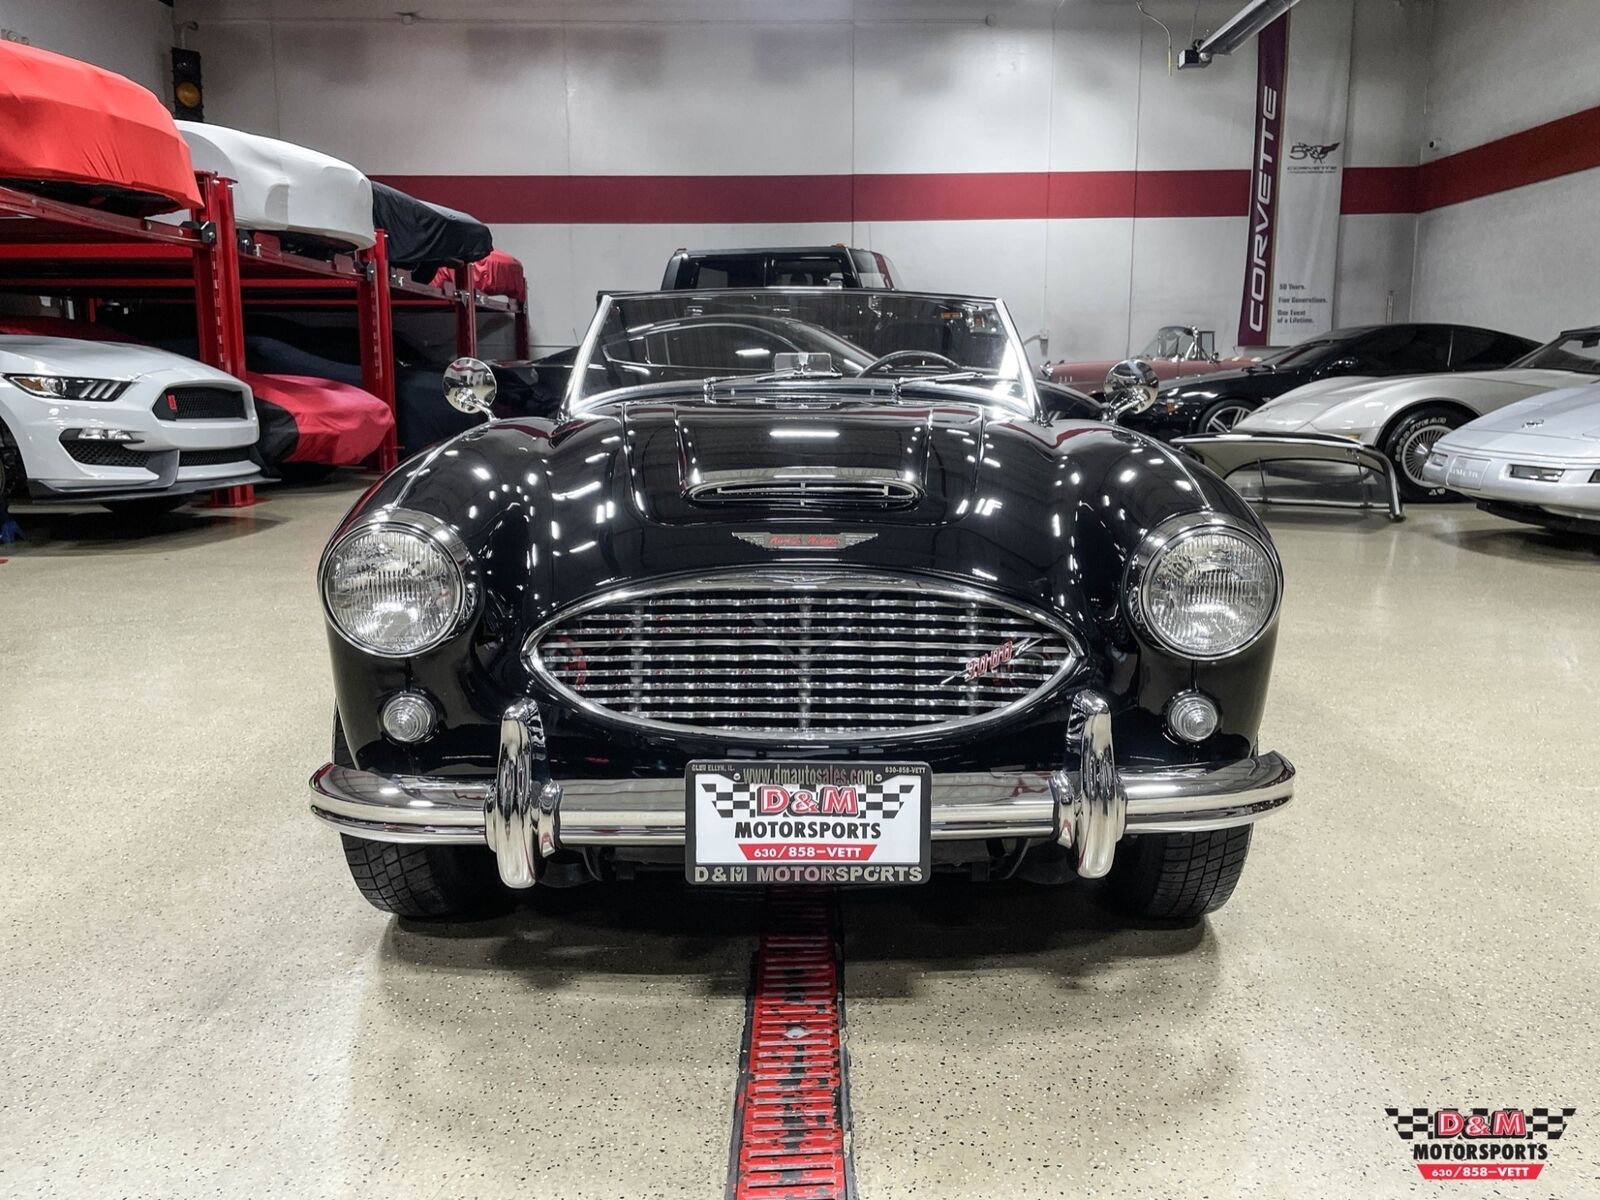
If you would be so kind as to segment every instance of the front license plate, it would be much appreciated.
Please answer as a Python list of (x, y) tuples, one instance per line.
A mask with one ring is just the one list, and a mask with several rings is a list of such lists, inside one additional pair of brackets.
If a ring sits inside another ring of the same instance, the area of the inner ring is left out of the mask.
[(686, 768), (686, 878), (697, 884), (916, 884), (929, 878), (930, 772), (926, 763), (694, 761)]

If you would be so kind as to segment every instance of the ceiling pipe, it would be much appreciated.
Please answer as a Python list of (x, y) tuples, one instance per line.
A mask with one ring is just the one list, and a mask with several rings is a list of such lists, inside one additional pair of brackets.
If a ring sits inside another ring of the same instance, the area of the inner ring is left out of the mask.
[(1252, 0), (1207, 38), (1196, 40), (1192, 46), (1181, 51), (1178, 58), (1178, 68), (1198, 68), (1207, 66), (1214, 56), (1230, 54), (1247, 43), (1263, 29), (1294, 6), (1299, 0)]

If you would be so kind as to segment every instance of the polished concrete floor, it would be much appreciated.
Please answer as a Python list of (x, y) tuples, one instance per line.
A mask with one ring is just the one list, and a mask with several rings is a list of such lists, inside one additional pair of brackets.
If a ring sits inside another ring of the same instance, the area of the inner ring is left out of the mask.
[[(722, 1190), (755, 907), (668, 883), (541, 894), (515, 915), (483, 926), (431, 929), (401, 924), (368, 909), (348, 882), (335, 839), (306, 816), (302, 779), (325, 754), (331, 702), (312, 572), (325, 535), (354, 494), (355, 481), (233, 512), (192, 511), (135, 534), (105, 515), (20, 513), (32, 540), (0, 551), (0, 862), (0, 1195), (38, 1197), (719, 1197)], [(940, 885), (847, 900), (847, 1014), (861, 1197), (1383, 1197), (1431, 1194), (1384, 1117), (1385, 1106), (1576, 1106), (1539, 1184), (1463, 1185), (1460, 1195), (1600, 1196), (1600, 772), (1600, 553), (1452, 506), (1416, 509), (1403, 526), (1349, 513), (1272, 513), (1289, 580), (1265, 740), (1301, 768), (1297, 805), (1259, 830), (1234, 902), (1195, 929), (1126, 928), (1081, 891)]]

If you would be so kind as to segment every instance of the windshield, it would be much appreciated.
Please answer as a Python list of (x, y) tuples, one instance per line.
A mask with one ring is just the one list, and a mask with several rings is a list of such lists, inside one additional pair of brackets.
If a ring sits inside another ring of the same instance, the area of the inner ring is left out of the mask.
[(1319, 356), (1337, 343), (1330, 339), (1318, 339), (1293, 346), (1275, 354), (1269, 354), (1263, 361), (1263, 365), (1269, 365), (1275, 368), (1303, 363), (1312, 358)]
[(580, 352), (568, 397), (569, 409), (588, 407), (611, 391), (644, 387), (674, 390), (697, 384), (709, 396), (749, 377), (779, 375), (766, 383), (775, 394), (791, 388), (807, 391), (918, 390), (940, 387), (982, 388), (998, 403), (1031, 412), (1035, 402), (1025, 356), (1003, 307), (995, 300), (898, 292), (830, 289), (680, 291), (615, 297), (598, 313)]
[(1161, 327), (1138, 355), (1143, 358), (1188, 359), (1203, 356), (1197, 346), (1195, 334), (1190, 328), (1176, 326)]
[(1563, 370), (1600, 376), (1600, 328), (1562, 336), (1512, 364), (1513, 367)]

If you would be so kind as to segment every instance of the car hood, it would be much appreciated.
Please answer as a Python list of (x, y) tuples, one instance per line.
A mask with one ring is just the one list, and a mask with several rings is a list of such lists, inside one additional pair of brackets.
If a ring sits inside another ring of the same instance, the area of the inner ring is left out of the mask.
[[(483, 561), (487, 586), (520, 609), (520, 626), (532, 628), (572, 603), (639, 579), (759, 567), (831, 565), (951, 578), (1014, 596), (1087, 627), (1117, 609), (1122, 565), (1148, 529), (1178, 513), (1213, 507), (1255, 527), (1258, 520), (1232, 490), (1185, 456), (1128, 430), (1099, 422), (1066, 419), (1046, 424), (973, 403), (895, 404), (857, 401), (791, 405), (650, 400), (614, 405), (561, 422), (507, 421), (476, 429), (398, 471), (357, 508), (392, 504), (449, 519)], [(802, 509), (746, 496), (730, 502), (693, 495), (728, 470), (767, 476), (794, 466), (859, 472), (898, 480), (910, 489), (892, 505), (864, 494), (826, 508)]]
[(185, 378), (234, 381), (232, 377), (191, 359), (154, 348), (124, 343), (100, 342), (67, 338), (20, 335), (0, 335), (0, 373), (71, 375), (122, 380), (133, 380), (156, 373), (181, 372)]
[(1472, 450), (1571, 456), (1600, 461), (1600, 382), (1529, 397), (1472, 422), (1442, 439), (1439, 446), (1449, 450)]

